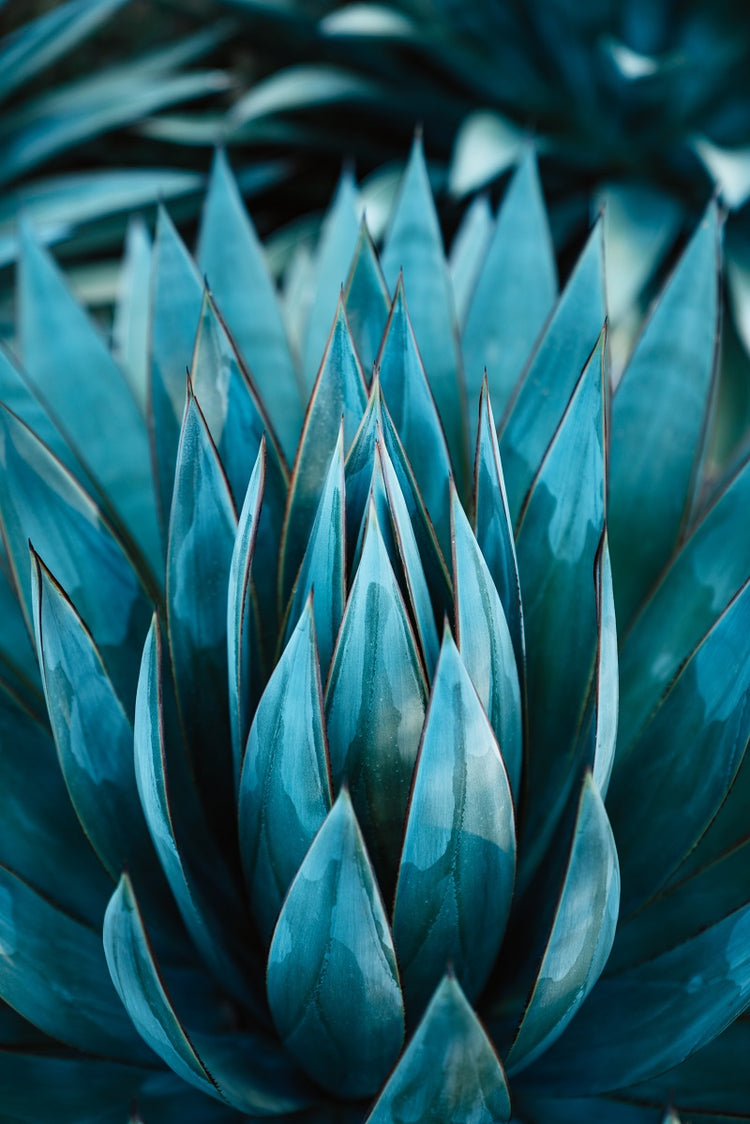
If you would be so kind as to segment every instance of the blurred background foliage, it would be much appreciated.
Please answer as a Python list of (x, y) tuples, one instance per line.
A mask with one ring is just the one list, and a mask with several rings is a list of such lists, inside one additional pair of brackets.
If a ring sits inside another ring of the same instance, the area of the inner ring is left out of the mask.
[(298, 245), (309, 245), (345, 159), (354, 162), (376, 238), (416, 126), (422, 128), (449, 244), (470, 199), (486, 191), (493, 202), (528, 142), (536, 145), (561, 273), (564, 278), (596, 213), (604, 203), (615, 371), (626, 355), (656, 287), (716, 189), (726, 209), (724, 344), (715, 444), (717, 472), (745, 446), (750, 418), (750, 12), (741, 0), (401, 0), (397, 3), (342, 3), (314, 0), (0, 0), (0, 329), (13, 337), (12, 276), (19, 214), (26, 216), (62, 258), (83, 298), (105, 317), (114, 300), (127, 215), (135, 209), (150, 219), (160, 197), (191, 239), (213, 146), (224, 144), (279, 274)]

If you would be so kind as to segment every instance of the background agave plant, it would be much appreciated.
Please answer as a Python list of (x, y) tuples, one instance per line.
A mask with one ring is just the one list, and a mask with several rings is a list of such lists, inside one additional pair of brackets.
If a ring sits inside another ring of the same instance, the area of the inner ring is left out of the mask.
[(711, 1122), (748, 1116), (746, 1005), (750, 996), (750, 899), (746, 833), (750, 599), (746, 464), (714, 489), (705, 474), (718, 345), (719, 215), (709, 207), (655, 307), (612, 398), (608, 366), (600, 222), (560, 294), (534, 159), (517, 171), (487, 238), (468, 227), (447, 265), (420, 146), (415, 145), (380, 259), (343, 180), (312, 261), (299, 256), (280, 305), (224, 156), (215, 158), (194, 264), (163, 210), (152, 250), (142, 232), (131, 241), (112, 354), (71, 296), (53, 261), (25, 228), (19, 276), (19, 359), (0, 353), (0, 513), (4, 626), (0, 638), (0, 1096), (9, 1121), (225, 1121), (244, 1117), (310, 1121), (660, 1122), (668, 1107)]

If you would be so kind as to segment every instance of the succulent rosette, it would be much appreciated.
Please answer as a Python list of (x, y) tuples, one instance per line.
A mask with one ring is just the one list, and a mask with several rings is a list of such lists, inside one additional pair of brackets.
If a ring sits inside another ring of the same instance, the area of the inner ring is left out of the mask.
[(355, 184), (344, 178), (314, 253), (298, 252), (278, 295), (223, 154), (214, 163), (194, 262), (163, 211), (152, 244), (142, 225), (132, 226), (111, 351), (75, 302), (51, 258), (25, 229), (19, 272), (17, 354), (0, 354), (0, 579), (4, 622), (0, 643), (0, 1092), (5, 1120), (29, 1122), (296, 1121), (657, 1124), (671, 1105), (692, 1120), (744, 1119), (750, 1104), (743, 1011), (750, 997), (750, 886), (746, 827), (750, 601), (749, 471), (744, 463), (717, 487), (707, 479), (718, 342), (720, 215), (710, 206), (652, 312), (613, 393), (609, 370), (600, 223), (560, 293), (533, 155), (523, 161), (489, 230), (469, 215), (446, 260), (420, 146), (415, 145), (380, 256), (358, 211)]

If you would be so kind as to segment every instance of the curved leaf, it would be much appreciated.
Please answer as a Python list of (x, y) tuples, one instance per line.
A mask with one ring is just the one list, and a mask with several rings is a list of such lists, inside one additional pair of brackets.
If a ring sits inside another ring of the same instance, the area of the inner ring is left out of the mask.
[(226, 807), (231, 806), (233, 795), (233, 768), (230, 759), (230, 733), (227, 700), (227, 593), (237, 522), (230, 492), (204, 419), (191, 391), (188, 398), (180, 441), (167, 549), (167, 620), (181, 720), (195, 766), (198, 782), (215, 823), (226, 826)]
[(461, 657), (497, 738), (514, 799), (519, 800), (523, 747), (523, 716), (519, 680), (512, 641), (499, 595), (457, 495), (453, 489), (451, 504), (456, 624), (456, 638)]
[(604, 798), (606, 795), (615, 758), (617, 739), (619, 704), (618, 658), (614, 595), (607, 537), (605, 533), (597, 560), (596, 580), (597, 584), (597, 627), (599, 636), (596, 666), (593, 779)]
[(505, 195), (468, 308), (462, 334), (462, 342), (468, 399), (470, 410), (481, 392), (483, 374), (486, 370), (494, 412), (502, 415), (526, 362), (555, 302), (557, 287), (554, 253), (533, 149), (529, 148), (513, 177)]
[(218, 148), (215, 155), (202, 217), (196, 258), (239, 350), (250, 369), (288, 459), (294, 456), (303, 416), (302, 400), (288, 345), (278, 300), (261, 247), (223, 150)]
[(32, 388), (83, 468), (102, 505), (123, 528), (137, 562), (145, 566), (158, 581), (161, 575), (163, 562), (145, 422), (125, 378), (93, 325), (75, 300), (51, 258), (24, 225), (22, 229), (19, 283), (19, 335), (24, 367)]
[(251, 717), (253, 672), (252, 661), (252, 603), (251, 576), (259, 527), (261, 507), (264, 495), (266, 456), (265, 437), (262, 440), (240, 514), (230, 566), (228, 588), (227, 631), (229, 707), (235, 782), (239, 784), (240, 773)]
[(139, 407), (145, 417), (148, 403), (148, 339), (149, 293), (152, 258), (152, 248), (150, 236), (142, 218), (130, 218), (126, 233), (125, 254), (119, 281), (113, 324), (113, 352), (129, 380), (130, 385)]
[(573, 840), (565, 876), (552, 927), (534, 987), (506, 1063), (510, 1074), (527, 1066), (546, 1051), (564, 1032), (604, 969), (613, 943), (618, 915), (620, 884), (617, 850), (603, 802), (591, 775), (587, 773), (582, 790)]
[(527, 674), (529, 717), (529, 751), (527, 757), (528, 809), (522, 836), (529, 850), (525, 859), (531, 866), (548, 841), (572, 786), (582, 771), (580, 736), (593, 673), (598, 643), (594, 567), (604, 525), (604, 448), (603, 421), (604, 334), (585, 368), (559, 428), (545, 456), (522, 513), (517, 538), (527, 644)]
[(502, 1124), (510, 1119), (510, 1097), (502, 1065), (456, 979), (446, 975), (439, 985), (415, 1033), (367, 1119), (367, 1124), (401, 1124), (405, 1119), (420, 1124), (430, 1121), (469, 1121), (473, 1124)]
[(264, 940), (270, 940), (284, 897), (332, 803), (323, 714), (323, 704), (311, 598), (307, 599), (304, 609), (261, 698), (251, 726), (239, 790), (240, 849), (254, 916)]
[(382, 537), (375, 510), (371, 502), (361, 560), (355, 576), (335, 650), (325, 700), (331, 764), (334, 787), (346, 779), (381, 883), (386, 889), (394, 882), (410, 786), (425, 714), (426, 687), (413, 633)]
[[(607, 802), (622, 858), (623, 906), (630, 911), (654, 893), (663, 884), (701, 836), (724, 799), (746, 749), (749, 735), (750, 669), (746, 643), (750, 624), (750, 581), (731, 602), (682, 667), (624, 757), (616, 760)], [(664, 798), (667, 789), (672, 814), (668, 816)], [(680, 808), (680, 817), (674, 817), (674, 807)]]
[(450, 545), (449, 516), (449, 483), (451, 476), (451, 461), (443, 429), (421, 359), (412, 325), (406, 307), (403, 284), (400, 277), (377, 362), (380, 375), (380, 387), (424, 500), (425, 506), (435, 526), (442, 549), (447, 555)]
[(364, 218), (360, 228), (359, 239), (345, 287), (345, 304), (348, 322), (363, 372), (368, 381), (379, 351), (391, 303), (388, 291), (370, 234)]
[[(387, 236), (381, 262), (385, 279), (393, 291), (401, 274), (408, 292), (412, 319), (430, 386), (445, 432), (451, 458), (461, 483), (468, 463), (465, 427), (466, 403), (455, 310), (440, 228), (428, 177), (421, 137), (415, 139)], [(397, 429), (401, 430), (397, 408), (391, 405)], [(391, 394), (384, 381), (386, 397), (390, 403)], [(408, 441), (403, 439), (409, 453)]]
[(404, 1033), (403, 1005), (395, 954), (383, 905), (348, 794), (344, 788), (325, 821), (304, 860), (283, 905), (270, 948), (267, 981), (269, 1003), (276, 1025), (287, 1048), (311, 1077), (340, 1097), (363, 1097), (375, 1094), (399, 1053)]
[(345, 447), (349, 446), (354, 439), (367, 403), (362, 374), (346, 320), (343, 303), (340, 303), (308, 407), (292, 476), (282, 539), (279, 585), (282, 601), (286, 601), (305, 550), (331, 457), (343, 418)]
[(510, 399), (498, 427), (503, 466), (511, 516), (516, 519), (583, 369), (600, 335), (606, 315), (603, 276), (602, 221), (594, 229), (559, 299), (548, 325)]
[(393, 929), (409, 1015), (421, 1013), (449, 965), (453, 968), (464, 992), (474, 1002), (485, 985), (501, 943), (511, 903), (515, 870), (515, 817), (507, 775), (495, 737), (449, 631), (445, 631), (411, 791), (393, 911)]
[(719, 236), (717, 206), (712, 204), (668, 283), (634, 350), (613, 397), (610, 466), (610, 533), (618, 614), (622, 625), (628, 624), (670, 557), (691, 511), (702, 447), (706, 435), (718, 341)]
[(137, 1063), (150, 1065), (151, 1055), (137, 1036), (110, 983), (99, 933), (94, 929), (75, 921), (43, 898), (25, 882), (6, 868), (0, 867), (0, 997), (36, 1026), (59, 1040), (92, 1054)]

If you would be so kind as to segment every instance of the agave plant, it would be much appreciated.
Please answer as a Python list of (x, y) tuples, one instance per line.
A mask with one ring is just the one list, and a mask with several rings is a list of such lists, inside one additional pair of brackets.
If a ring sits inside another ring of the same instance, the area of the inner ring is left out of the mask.
[(533, 156), (516, 173), (487, 242), (464, 236), (447, 266), (420, 145), (415, 145), (380, 258), (343, 181), (314, 259), (288, 279), (282, 309), (224, 156), (215, 159), (194, 263), (163, 210), (152, 250), (143, 235), (124, 282), (115, 361), (30, 229), (23, 230), (18, 296), (20, 361), (0, 355), (0, 431), (3, 629), (0, 641), (0, 1103), (9, 1122), (251, 1120), (563, 1124), (604, 1119), (618, 1124), (746, 1118), (750, 924), (746, 823), (750, 601), (749, 466), (707, 492), (703, 471), (716, 368), (720, 218), (710, 207), (656, 305), (613, 396), (609, 379), (600, 223), (560, 294)]

